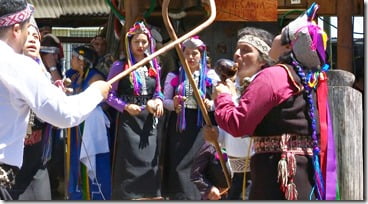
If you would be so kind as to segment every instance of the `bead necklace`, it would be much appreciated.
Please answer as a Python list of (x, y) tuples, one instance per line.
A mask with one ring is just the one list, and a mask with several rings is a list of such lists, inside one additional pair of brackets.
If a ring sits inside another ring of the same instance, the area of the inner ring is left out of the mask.
[(146, 81), (146, 77), (148, 77), (148, 71), (147, 66), (143, 66), (139, 68), (136, 71), (137, 75), (139, 76), (139, 80), (141, 84), (141, 95), (146, 95), (148, 94)]
[[(195, 108), (197, 104), (193, 94), (193, 88), (189, 82), (189, 80), (187, 80), (183, 83), (185, 83), (185, 95), (187, 99), (185, 102), (185, 104), (186, 104), (193, 107), (194, 106)], [(195, 71), (193, 74), (193, 78), (195, 82), (195, 84), (198, 84), (199, 78), (199, 71)]]

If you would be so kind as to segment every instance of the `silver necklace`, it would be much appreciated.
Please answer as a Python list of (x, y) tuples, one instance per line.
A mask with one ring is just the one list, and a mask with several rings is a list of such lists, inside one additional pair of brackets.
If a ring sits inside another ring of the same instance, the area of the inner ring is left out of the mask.
[(141, 95), (146, 95), (148, 94), (146, 81), (146, 77), (148, 77), (148, 73), (147, 68), (146, 66), (141, 66), (143, 67), (138, 68), (136, 71), (139, 76), (139, 77), (141, 80)]

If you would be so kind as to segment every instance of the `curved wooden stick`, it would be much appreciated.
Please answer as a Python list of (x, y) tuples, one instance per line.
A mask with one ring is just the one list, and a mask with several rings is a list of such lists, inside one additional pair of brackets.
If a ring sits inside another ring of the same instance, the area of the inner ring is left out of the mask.
[[(195, 82), (192, 76), (192, 73), (182, 51), (181, 45), (176, 43), (175, 47), (180, 60), (186, 73), (188, 79), (190, 83), (193, 88), (193, 92), (197, 102), (201, 110), (204, 119), (207, 125), (212, 125), (207, 110), (203, 101), (201, 98), (199, 91)], [(170, 21), (168, 13), (168, 7), (170, 0), (163, 0), (162, 9), (163, 22), (171, 39), (177, 41), (177, 36), (173, 27)], [(224, 173), (228, 188), (221, 192), (221, 194), (225, 193), (230, 188), (231, 184), (230, 175), (227, 168), (223, 157), (222, 152), (217, 139), (215, 139), (210, 141), (214, 146), (219, 156), (221, 166)], [(214, 0), (210, 0), (211, 15), (216, 16), (216, 8)]]
[(211, 14), (209, 18), (203, 23), (198, 26), (191, 31), (182, 36), (174, 41), (171, 42), (155, 52), (148, 56), (143, 59), (127, 69), (117, 75), (109, 80), (107, 84), (112, 84), (117, 81), (129, 74), (131, 72), (144, 65), (151, 60), (156, 57), (162, 54), (171, 49), (176, 45), (182, 42), (188, 38), (198, 33), (208, 26), (215, 20), (216, 16), (216, 9), (215, 5), (214, 0), (210, 0), (212, 6), (211, 7)]

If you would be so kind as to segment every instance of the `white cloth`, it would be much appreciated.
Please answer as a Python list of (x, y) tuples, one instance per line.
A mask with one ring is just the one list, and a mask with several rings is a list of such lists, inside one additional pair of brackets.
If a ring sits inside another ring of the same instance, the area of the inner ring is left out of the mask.
[(221, 81), (220, 77), (219, 77), (214, 69), (209, 69), (207, 73), (207, 76), (211, 79), (214, 86), (216, 86), (218, 83), (219, 82)]
[[(254, 152), (251, 145), (249, 147), (251, 140), (249, 137), (235, 137), (218, 126), (219, 132), (219, 141), (226, 149), (228, 155), (232, 157), (244, 158), (248, 158), (252, 156)], [(237, 107), (240, 94), (240, 92), (238, 92), (238, 96), (233, 96), (232, 98), (235, 105), (236, 105)], [(239, 91), (240, 87), (238, 78), (236, 78), (235, 83), (235, 84), (237, 91)], [(258, 73), (255, 73), (249, 80), (253, 80)]]
[(106, 153), (110, 151), (109, 149), (108, 138), (106, 127), (110, 127), (110, 122), (108, 118), (105, 114), (100, 106), (98, 106), (93, 110), (84, 123), (84, 128), (82, 138), (82, 143), (80, 156), (80, 160), (87, 168), (89, 177), (93, 180), (96, 176), (96, 155), (102, 153)]
[(33, 201), (40, 200), (51, 200), (51, 189), (50, 185), (49, 176), (47, 168), (43, 169), (39, 169), (33, 178), (33, 179), (24, 192), (19, 196), (19, 200), (29, 200)]
[(23, 155), (24, 138), (26, 133), (30, 110), (31, 108), (40, 119), (60, 128), (72, 127), (81, 123), (88, 115), (103, 99), (103, 97), (98, 89), (91, 87), (81, 94), (72, 96), (66, 96), (62, 90), (53, 85), (47, 77), (41, 72), (37, 71), (39, 68), (37, 63), (29, 57), (15, 53), (13, 49), (4, 42), (0, 40), (0, 111), (1, 115), (0, 122), (0, 163), (21, 167), (22, 163)]
[(222, 147), (226, 148), (226, 151), (229, 156), (243, 158), (252, 156), (253, 152), (252, 147), (249, 151), (250, 138), (248, 137), (234, 137), (229, 133), (219, 127), (219, 143), (220, 141)]

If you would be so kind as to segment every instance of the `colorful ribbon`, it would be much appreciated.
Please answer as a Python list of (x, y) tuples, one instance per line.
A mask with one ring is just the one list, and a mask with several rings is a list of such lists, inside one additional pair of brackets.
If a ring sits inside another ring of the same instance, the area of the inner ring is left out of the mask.
[(319, 85), (317, 89), (317, 99), (320, 121), (320, 150), (321, 168), (325, 183), (325, 195), (322, 195), (322, 199), (329, 200), (336, 200), (337, 172), (337, 164), (335, 146), (333, 130), (328, 101), (327, 74), (324, 72), (320, 72), (318, 81)]

